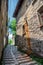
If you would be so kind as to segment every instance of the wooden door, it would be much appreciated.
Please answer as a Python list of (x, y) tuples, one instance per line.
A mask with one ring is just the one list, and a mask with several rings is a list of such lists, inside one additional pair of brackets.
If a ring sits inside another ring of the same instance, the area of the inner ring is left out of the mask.
[(27, 43), (26, 42), (28, 50), (27, 53), (30, 54), (31, 52), (31, 48), (30, 39), (30, 35), (28, 27), (28, 24), (26, 22), (23, 26), (23, 35), (26, 39)]

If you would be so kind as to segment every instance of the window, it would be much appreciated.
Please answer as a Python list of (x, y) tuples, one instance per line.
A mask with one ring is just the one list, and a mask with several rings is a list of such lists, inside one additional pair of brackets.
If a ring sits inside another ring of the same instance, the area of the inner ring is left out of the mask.
[(43, 12), (41, 15), (41, 23), (43, 26)]
[(40, 27), (42, 27), (43, 25), (43, 14), (38, 13), (39, 23), (40, 21)]
[(38, 14), (40, 25), (43, 26), (43, 6), (38, 10)]
[(33, 0), (32, 6), (33, 5), (37, 2), (37, 0)]

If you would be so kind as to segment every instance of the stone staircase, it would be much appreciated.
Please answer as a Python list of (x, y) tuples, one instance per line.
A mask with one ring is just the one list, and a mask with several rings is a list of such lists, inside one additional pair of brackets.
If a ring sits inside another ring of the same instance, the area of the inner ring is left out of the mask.
[(14, 65), (14, 63), (15, 63), (13, 58), (11, 54), (11, 47), (9, 46), (8, 45), (4, 52), (2, 63), (2, 65)]
[(32, 58), (31, 58), (26, 54), (22, 53), (13, 47), (10, 46), (10, 48), (8, 47), (5, 49), (3, 57), (2, 65), (38, 65), (37, 62), (32, 60)]
[(18, 55), (18, 53), (15, 55), (16, 59), (17, 60), (19, 65), (39, 65), (35, 62), (37, 61), (32, 61), (32, 58), (31, 58), (26, 54), (19, 53)]

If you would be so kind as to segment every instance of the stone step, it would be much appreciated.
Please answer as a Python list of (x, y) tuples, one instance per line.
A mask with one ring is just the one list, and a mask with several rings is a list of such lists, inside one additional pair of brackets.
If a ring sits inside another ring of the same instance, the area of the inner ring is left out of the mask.
[(1, 64), (4, 65), (16, 65), (14, 64)]
[(15, 61), (12, 59), (2, 59), (5, 61)]
[(13, 52), (13, 54), (23, 54), (22, 53), (17, 51), (16, 53)]
[(13, 56), (9, 54), (10, 55), (6, 54), (8, 55), (4, 55), (4, 57), (7, 56), (5, 57), (9, 56), (7, 57), (11, 56), (9, 57)]
[(28, 54), (24, 54), (20, 52), (16, 52), (15, 54), (20, 55), (26, 55)]
[(31, 59), (24, 59), (26, 60), (22, 60), (18, 61), (19, 64), (23, 63), (30, 62), (33, 60)]
[(2, 64), (14, 64), (16, 62), (12, 61), (2, 61)]
[(22, 58), (17, 58), (17, 60), (19, 60), (30, 59), (30, 57), (20, 57)]
[(27, 54), (23, 55), (15, 56), (17, 58), (15, 59), (20, 58), (28, 57), (28, 55)]
[(22, 63), (19, 65), (39, 65), (35, 62), (37, 61), (30, 61), (32, 62)]
[(3, 59), (14, 59), (11, 57), (3, 57)]
[(20, 55), (25, 55), (21, 53), (19, 53), (14, 54), (19, 56)]

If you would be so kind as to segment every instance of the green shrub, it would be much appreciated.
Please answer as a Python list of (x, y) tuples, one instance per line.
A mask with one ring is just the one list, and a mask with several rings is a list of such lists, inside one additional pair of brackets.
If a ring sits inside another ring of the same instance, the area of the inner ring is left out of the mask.
[(13, 42), (10, 38), (8, 41), (9, 44), (12, 44)]

